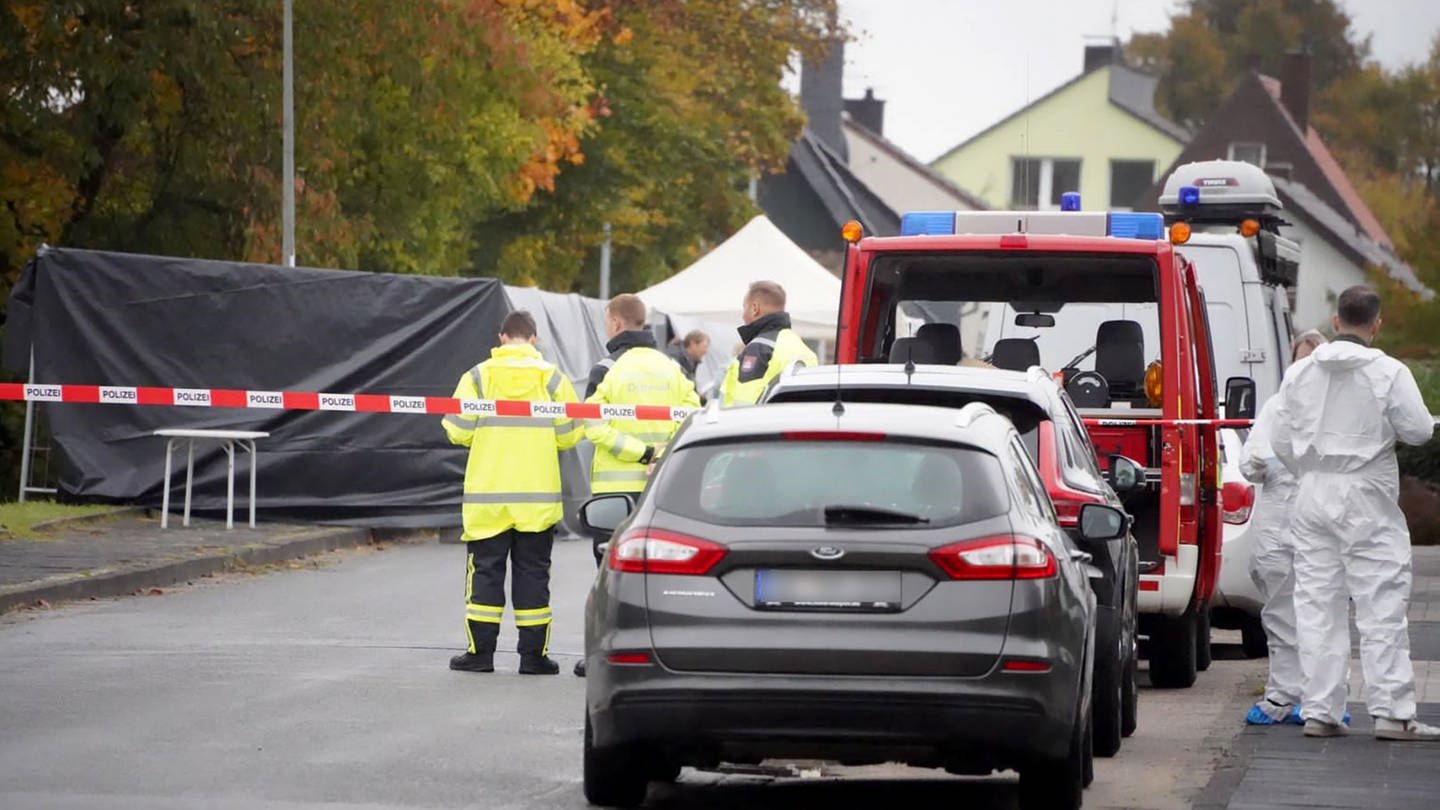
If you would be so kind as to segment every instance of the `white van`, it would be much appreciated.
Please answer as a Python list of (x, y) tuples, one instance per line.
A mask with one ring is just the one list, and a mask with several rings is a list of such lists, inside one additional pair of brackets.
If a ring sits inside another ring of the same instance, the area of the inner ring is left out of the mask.
[[(1299, 257), (1299, 245), (1278, 234), (1281, 206), (1272, 182), (1260, 169), (1244, 162), (1210, 161), (1182, 165), (1168, 179), (1161, 199), (1172, 244), (1194, 264), (1205, 299), (1214, 353), (1219, 400), (1224, 402), (1226, 380), (1245, 377), (1255, 382), (1256, 408), (1277, 391), (1289, 360), (1293, 329), (1288, 295), (1295, 283)], [(1265, 655), (1265, 636), (1259, 620), (1261, 600), (1248, 572), (1251, 553), (1248, 522), (1259, 490), (1241, 477), (1237, 463), (1248, 429), (1221, 431), (1224, 460), (1222, 498), (1224, 526), (1221, 574), (1210, 613), (1215, 626), (1242, 630), (1247, 655)], [(1041, 330), (1016, 325), (1017, 313), (1007, 305), (995, 305), (988, 314), (985, 336), (977, 355), (1003, 366), (1004, 358), (992, 358), (997, 341), (1006, 338), (1037, 339), (1042, 365), (1053, 373), (1068, 365), (1078, 371), (1094, 371), (1094, 356), (1081, 353), (1097, 344), (1097, 332), (1102, 323), (1128, 320), (1140, 324), (1146, 361), (1160, 357), (1159, 337), (1154, 304), (1077, 304), (1053, 327)], [(1208, 657), (1208, 632), (1201, 631), (1201, 663)]]

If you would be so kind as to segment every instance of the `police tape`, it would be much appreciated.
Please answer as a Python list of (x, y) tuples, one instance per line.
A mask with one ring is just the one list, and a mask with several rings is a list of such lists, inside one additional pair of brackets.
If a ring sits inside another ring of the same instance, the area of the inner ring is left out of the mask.
[(0, 401), (185, 407), (442, 415), (457, 414), (501, 418), (634, 419), (644, 421), (682, 421), (697, 409), (684, 407), (467, 399), (444, 397), (338, 393), (93, 385), (0, 383)]
[(1254, 420), (1248, 419), (1126, 419), (1104, 418), (1083, 418), (1082, 422), (1088, 427), (1179, 426), (1187, 425), (1228, 427), (1239, 428), (1252, 426)]

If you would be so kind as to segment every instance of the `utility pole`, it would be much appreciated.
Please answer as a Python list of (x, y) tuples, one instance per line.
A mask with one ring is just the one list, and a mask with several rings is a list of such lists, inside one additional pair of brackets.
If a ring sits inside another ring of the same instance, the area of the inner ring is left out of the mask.
[(283, 0), (283, 84), (282, 115), (283, 147), (282, 210), (282, 263), (291, 268), (296, 265), (295, 222), (294, 115), (293, 80), (294, 82), (292, 0)]
[(612, 229), (610, 223), (604, 223), (603, 228), (604, 240), (601, 247), (600, 270), (600, 298), (606, 301), (610, 299), (611, 265), (611, 237)]

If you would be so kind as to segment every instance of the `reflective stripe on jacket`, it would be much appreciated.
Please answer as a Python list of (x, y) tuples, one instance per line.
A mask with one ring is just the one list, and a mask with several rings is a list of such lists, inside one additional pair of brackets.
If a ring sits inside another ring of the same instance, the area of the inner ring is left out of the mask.
[[(699, 407), (699, 398), (694, 386), (674, 360), (657, 349), (648, 334), (636, 330), (623, 333), (608, 344), (616, 354), (597, 366), (592, 376), (594, 389), (587, 398), (586, 402), (619, 405), (650, 405), (678, 407)], [(591, 493), (636, 492), (643, 490), (647, 479), (646, 465), (638, 463), (648, 447), (667, 443), (678, 427), (677, 422), (627, 419), (587, 420), (585, 433), (595, 447), (591, 473)]]
[[(544, 531), (560, 521), (563, 514), (561, 477), (558, 453), (578, 444), (583, 427), (569, 417), (488, 417), (475, 414), (450, 414), (441, 421), (451, 442), (470, 448), (465, 475), (462, 514), (464, 541), (487, 539), (510, 529), (526, 532)], [(520, 344), (496, 347), (489, 358), (462, 375), (452, 396), (463, 399), (493, 399), (573, 403), (578, 401), (570, 381), (552, 364), (546, 362), (532, 345)]]
[(767, 315), (740, 329), (740, 336), (748, 341), (745, 349), (730, 363), (721, 389), (722, 403), (725, 407), (754, 404), (758, 402), (768, 384), (783, 371), (795, 365), (814, 366), (819, 362), (817, 356), (791, 328), (789, 314), (781, 312)]

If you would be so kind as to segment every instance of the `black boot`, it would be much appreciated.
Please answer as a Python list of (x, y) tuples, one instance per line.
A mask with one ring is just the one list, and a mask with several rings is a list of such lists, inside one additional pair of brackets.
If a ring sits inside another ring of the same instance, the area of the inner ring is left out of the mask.
[(560, 668), (557, 662), (545, 655), (533, 654), (522, 654), (519, 667), (519, 673), (523, 675), (553, 675), (558, 674)]
[(582, 658), (575, 663), (573, 672), (576, 677), (586, 677), (586, 660)]
[(493, 658), (493, 653), (473, 653), (467, 652), (451, 657), (449, 665), (451, 670), (487, 673), (494, 671)]

